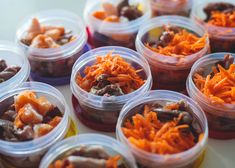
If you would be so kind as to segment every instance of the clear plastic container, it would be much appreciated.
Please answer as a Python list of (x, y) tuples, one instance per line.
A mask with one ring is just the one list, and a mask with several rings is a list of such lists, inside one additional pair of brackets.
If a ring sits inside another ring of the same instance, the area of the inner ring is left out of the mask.
[(53, 146), (47, 153), (42, 160), (41, 164), (40, 164), (39, 168), (46, 168), (59, 156), (63, 155), (63, 153), (68, 151), (74, 148), (78, 147), (82, 145), (89, 145), (87, 146), (94, 145), (99, 145), (105, 148), (106, 150), (111, 156), (116, 155), (121, 155), (124, 163), (128, 168), (137, 168), (135, 160), (131, 152), (126, 149), (125, 146), (116, 140), (110, 137), (104, 135), (96, 134), (80, 134), (82, 135), (75, 136), (62, 141)]
[(69, 108), (62, 94), (58, 90), (53, 87), (46, 84), (41, 83), (37, 82), (25, 82), (20, 88), (14, 89), (0, 96), (0, 113), (2, 113), (5, 107), (13, 103), (13, 97), (19, 93), (25, 90), (33, 90), (39, 96), (45, 96), (50, 102), (58, 107), (63, 114), (63, 117), (59, 124), (50, 132), (43, 136), (30, 141), (20, 142), (13, 142), (0, 140), (0, 159), (5, 168), (17, 167), (22, 168), (29, 168), (38, 166), (41, 158), (48, 149), (50, 147), (56, 143), (64, 138), (69, 130), (70, 124), (69, 114), (70, 112)]
[[(122, 143), (126, 145), (129, 150), (131, 150), (137, 161), (141, 167), (148, 168), (160, 168), (164, 167), (171, 168), (184, 168), (199, 167), (203, 159), (208, 138), (208, 129), (206, 116), (198, 104), (188, 97), (176, 92), (163, 90), (156, 91), (151, 91), (144, 94), (141, 97), (129, 100), (125, 105), (122, 110), (119, 117), (116, 129), (116, 136)], [(188, 150), (177, 154), (165, 155), (153, 154), (142, 150), (136, 147), (130, 143), (123, 133), (121, 129), (125, 121), (137, 113), (142, 111), (143, 105), (149, 103), (157, 103), (164, 104), (167, 102), (178, 102), (181, 100), (185, 100), (189, 106), (190, 109), (192, 110), (191, 113), (195, 118), (197, 118), (201, 128), (200, 128), (204, 134), (203, 138), (198, 142), (195, 146)]]
[[(103, 47), (91, 50), (83, 55), (78, 59), (74, 65), (72, 74), (71, 79), (71, 89), (74, 96), (72, 101), (74, 109), (79, 119), (87, 126), (94, 129), (102, 131), (106, 131), (110, 132), (115, 131), (116, 123), (121, 109), (126, 102), (131, 98), (135, 96), (140, 96), (144, 93), (150, 90), (152, 85), (152, 78), (149, 66), (145, 58), (140, 55), (136, 52), (132, 50), (122, 47), (110, 46), (108, 47)], [(78, 86), (75, 81), (76, 76), (78, 72), (82, 75), (85, 67), (94, 64), (96, 60), (96, 56), (106, 56), (111, 50), (113, 55), (117, 54), (119, 55), (136, 69), (143, 69), (139, 75), (146, 81), (140, 88), (136, 90), (131, 93), (120, 96), (109, 96), (111, 97), (103, 96), (98, 96), (90, 93), (84, 90)]]
[(24, 82), (28, 79), (30, 71), (30, 66), (26, 56), (25, 56), (23, 51), (13, 43), (5, 41), (0, 41), (0, 59), (1, 59), (5, 60), (7, 65), (9, 66), (13, 66), (12, 65), (21, 67), (20, 71), (13, 76), (13, 77), (8, 80), (1, 83), (0, 84), (0, 94), (3, 94), (3, 92), (8, 91), (11, 89), (18, 87)]
[[(212, 65), (213, 66), (219, 61), (224, 60), (224, 55), (230, 53), (215, 53), (206, 56), (198, 60), (193, 66), (189, 75), (187, 82), (187, 90), (190, 97), (199, 104), (206, 114), (208, 120), (209, 130), (209, 136), (213, 138), (220, 139), (230, 139), (235, 138), (235, 125), (234, 127), (235, 119), (235, 105), (229, 104), (213, 104), (210, 98), (206, 97), (196, 86), (194, 83), (192, 78), (194, 74), (198, 69), (205, 68), (204, 72), (205, 76), (211, 72)], [(234, 56), (235, 58), (235, 54), (231, 54)]]
[(192, 9), (193, 1), (191, 0), (150, 0), (151, 4), (152, 13), (153, 17), (157, 16), (168, 15), (175, 15), (186, 16), (186, 17), (190, 15), (191, 7)]
[[(20, 25), (17, 31), (16, 40), (19, 46), (24, 50), (28, 57), (31, 67), (31, 78), (36, 81), (47, 83), (53, 85), (61, 85), (69, 83), (73, 64), (78, 58), (81, 55), (89, 49), (87, 45), (86, 46), (87, 38), (86, 29), (81, 18), (80, 18), (75, 14), (62, 10), (50, 10), (46, 11), (43, 11), (39, 13), (33, 15), (25, 19)], [(34, 17), (38, 18), (39, 22), (44, 25), (59, 26), (63, 26), (67, 30), (71, 30), (76, 39), (60, 47), (56, 48), (50, 48), (46, 49), (29, 47), (21, 42), (21, 40), (27, 32), (32, 20)]]
[[(165, 25), (177, 26), (193, 32), (198, 35), (201, 36), (205, 35), (206, 32), (204, 28), (200, 25), (187, 18), (179, 16), (162, 16), (152, 19), (143, 26), (138, 33), (136, 41), (136, 49), (141, 55), (145, 56), (149, 63), (152, 72), (153, 80), (153, 89), (164, 89), (178, 91), (182, 91), (182, 92), (186, 90), (186, 80), (191, 68), (191, 67), (196, 60), (205, 55), (209, 52), (209, 42), (208, 38), (204, 48), (198, 52), (189, 56), (185, 56), (183, 60), (175, 58), (176, 57), (162, 55), (155, 52), (151, 50), (145, 46), (146, 41), (145, 41), (149, 34), (156, 39), (158, 39), (161, 33), (162, 26)], [(159, 33), (150, 33), (155, 31)]]
[[(135, 41), (137, 33), (140, 27), (143, 23), (145, 21), (149, 19), (150, 19), (151, 15), (150, 6), (149, 8), (149, 3), (146, 3), (146, 0), (135, 0), (130, 2), (139, 3), (143, 6), (142, 7), (144, 15), (132, 21), (120, 23), (117, 23), (105, 22), (96, 18), (92, 15), (92, 13), (103, 8), (101, 7), (102, 3), (102, 1), (97, 1), (91, 0), (87, 2), (84, 13), (84, 18), (91, 34), (91, 40), (95, 48), (105, 46), (121, 46), (133, 49), (135, 49)], [(112, 3), (116, 4), (120, 2), (120, 0), (113, 0)]]
[(211, 52), (230, 52), (234, 53), (235, 51), (235, 28), (229, 28), (216, 26), (209, 24), (203, 20), (207, 19), (206, 18), (206, 15), (203, 10), (209, 3), (213, 3), (217, 2), (228, 3), (235, 5), (235, 1), (233, 0), (208, 0), (206, 1), (198, 4), (193, 7), (191, 14), (191, 18), (195, 20), (197, 22), (203, 25), (207, 30), (209, 34), (210, 40)]

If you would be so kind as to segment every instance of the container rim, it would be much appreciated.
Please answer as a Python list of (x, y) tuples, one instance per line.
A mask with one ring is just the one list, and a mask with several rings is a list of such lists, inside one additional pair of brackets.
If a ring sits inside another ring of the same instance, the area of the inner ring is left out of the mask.
[[(127, 150), (124, 145), (115, 139), (104, 135), (92, 133), (85, 133), (87, 134), (83, 134), (75, 136), (65, 139), (58, 143), (54, 145), (53, 146), (46, 154), (43, 158), (40, 164), (39, 168), (43, 168), (48, 167), (49, 164), (59, 155), (75, 147), (77, 147), (81, 145), (100, 145), (105, 147), (110, 148), (116, 152), (121, 154), (124, 158), (130, 162), (129, 164), (131, 164), (132, 168), (137, 168), (136, 164), (135, 159), (130, 151)], [(124, 153), (119, 153), (121, 152), (123, 152)]]
[[(116, 129), (116, 134), (117, 138), (129, 146), (131, 150), (136, 150), (132, 153), (138, 153), (142, 155), (145, 158), (149, 160), (163, 161), (172, 159), (176, 159), (180, 157), (184, 158), (193, 153), (199, 154), (200, 153), (202, 148), (206, 145), (208, 137), (208, 126), (207, 119), (205, 114), (199, 105), (192, 99), (180, 93), (174, 92), (175, 91), (162, 90), (159, 90), (155, 91), (150, 91), (144, 94), (137, 100), (132, 99), (125, 104), (122, 110), (118, 119), (118, 121)], [(142, 104), (146, 102), (157, 100), (163, 100), (167, 101), (171, 100), (172, 101), (171, 99), (177, 99), (182, 100), (182, 99), (186, 100), (188, 105), (194, 108), (195, 109), (191, 111), (195, 111), (195, 110), (199, 111), (202, 116), (201, 121), (201, 127), (203, 128), (204, 134), (203, 139), (200, 141), (194, 146), (186, 151), (180, 153), (167, 155), (154, 154), (145, 151), (136, 147), (130, 143), (121, 130), (122, 125), (123, 121), (122, 121), (129, 111), (138, 105)], [(168, 96), (168, 98), (161, 98), (165, 96)]]
[(0, 140), (0, 149), (1, 153), (8, 155), (19, 156), (29, 155), (30, 154), (45, 150), (47, 148), (60, 139), (65, 135), (68, 126), (69, 120), (69, 112), (70, 114), (69, 108), (63, 96), (60, 92), (60, 91), (50, 85), (38, 82), (24, 82), (20, 88), (14, 89), (0, 96), (0, 102), (5, 99), (15, 95), (20, 92), (26, 90), (32, 90), (38, 93), (38, 92), (46, 94), (51, 96), (58, 100), (64, 108), (64, 114), (62, 119), (60, 122), (52, 131), (45, 135), (41, 137), (37, 138), (33, 140), (21, 142), (12, 142), (8, 141)]

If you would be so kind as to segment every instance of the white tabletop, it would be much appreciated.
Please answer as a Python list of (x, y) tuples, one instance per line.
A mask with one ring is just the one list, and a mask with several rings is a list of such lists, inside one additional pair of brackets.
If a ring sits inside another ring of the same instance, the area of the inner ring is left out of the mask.
[[(82, 16), (84, 5), (87, 0), (0, 0), (0, 40), (7, 40), (14, 41), (15, 34), (16, 28), (19, 23), (24, 17), (32, 14), (41, 10), (52, 9), (64, 9), (72, 11), (76, 13), (81, 16)], [(207, 148), (207, 152), (203, 163), (201, 168), (235, 168), (235, 140), (222, 140), (224, 141), (218, 140), (210, 139)], [(57, 87), (64, 95), (72, 111), (71, 97), (71, 93), (69, 85), (65, 86)], [(99, 133), (114, 136), (116, 135), (113, 133), (108, 133), (98, 132), (90, 129), (86, 127), (78, 121), (79, 133)]]

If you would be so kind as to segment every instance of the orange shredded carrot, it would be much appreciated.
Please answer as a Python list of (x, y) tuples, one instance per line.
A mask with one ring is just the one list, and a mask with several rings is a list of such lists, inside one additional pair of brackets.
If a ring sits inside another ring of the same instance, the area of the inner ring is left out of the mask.
[(106, 168), (118, 168), (118, 162), (121, 158), (121, 156), (119, 155), (115, 155), (117, 156), (111, 157), (106, 161)]
[(147, 42), (146, 47), (148, 48), (155, 52), (166, 56), (170, 56), (178, 58), (183, 58), (186, 56), (188, 56), (198, 52), (204, 48), (206, 44), (207, 35), (205, 35), (202, 37), (198, 37), (192, 33), (191, 33), (184, 29), (181, 29), (178, 33), (170, 32), (174, 35), (172, 40), (169, 42), (167, 46), (163, 47), (158, 45), (157, 47), (151, 47)]
[(218, 71), (215, 67), (211, 68), (213, 69), (213, 76), (209, 74), (205, 77), (197, 73), (193, 76), (194, 83), (201, 92), (212, 100), (213, 103), (220, 103), (218, 104), (225, 103), (234, 104), (235, 98), (235, 64), (231, 64), (229, 68), (227, 70), (220, 65), (218, 65)]
[[(145, 105), (144, 109), (143, 114), (137, 114), (132, 117), (132, 122), (129, 120), (127, 120), (122, 128), (123, 133), (128, 139), (130, 143), (139, 148), (148, 152), (165, 155), (166, 154), (173, 154), (185, 151), (191, 148), (195, 145), (195, 138), (192, 132), (185, 134), (181, 132), (181, 129), (189, 129), (189, 125), (185, 124), (181, 125), (178, 124), (180, 120), (180, 116), (175, 118), (171, 121), (165, 122), (161, 122), (158, 118), (157, 113), (152, 111), (149, 105)], [(174, 108), (175, 104), (171, 106)]]
[(235, 9), (234, 11), (226, 13), (224, 12), (218, 11), (214, 11), (211, 13), (211, 17), (208, 22), (208, 24), (209, 24), (222, 27), (235, 27)]
[(76, 78), (76, 83), (83, 89), (89, 92), (100, 75), (105, 74), (109, 76), (107, 80), (113, 84), (117, 84), (121, 88), (125, 95), (141, 87), (145, 82), (138, 74), (139, 73), (136, 73), (141, 71), (135, 69), (119, 55), (116, 55), (112, 56), (112, 51), (105, 56), (103, 57), (101, 56), (97, 56), (95, 64), (91, 66), (87, 66), (84, 71), (85, 76), (83, 78), (79, 73)]

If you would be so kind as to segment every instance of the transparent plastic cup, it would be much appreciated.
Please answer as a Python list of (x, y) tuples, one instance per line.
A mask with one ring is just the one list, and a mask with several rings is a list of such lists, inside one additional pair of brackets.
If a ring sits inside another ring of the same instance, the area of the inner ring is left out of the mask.
[[(137, 97), (150, 90), (152, 85), (152, 78), (150, 70), (148, 63), (145, 58), (134, 51), (123, 47), (110, 46), (108, 47), (103, 47), (91, 50), (83, 55), (78, 59), (74, 65), (70, 84), (72, 92), (74, 96), (72, 101), (74, 109), (78, 117), (85, 125), (89, 127), (97, 130), (106, 131), (110, 132), (115, 131), (116, 123), (121, 109), (126, 102), (131, 98), (137, 96)], [(112, 55), (119, 55), (127, 62), (137, 69), (144, 69), (138, 74), (146, 81), (140, 88), (136, 90), (131, 93), (119, 96), (111, 96), (109, 97), (105, 96), (98, 96), (88, 92), (82, 89), (75, 81), (76, 77), (78, 73), (84, 75), (83, 70), (84, 72), (85, 67), (90, 66), (95, 63), (97, 56), (105, 56), (112, 51)]]
[[(67, 11), (61, 10), (50, 10), (44, 11), (33, 15), (25, 19), (19, 26), (17, 30), (16, 39), (17, 43), (25, 52), (29, 60), (31, 67), (31, 78), (36, 81), (47, 83), (53, 85), (63, 85), (69, 83), (73, 64), (83, 53), (89, 50), (89, 47), (86, 45), (87, 39), (86, 29), (81, 18), (80, 19), (77, 15)], [(59, 26), (63, 26), (67, 30), (72, 31), (72, 33), (76, 38), (76, 39), (60, 47), (56, 48), (50, 48), (46, 49), (42, 48), (36, 48), (28, 46), (21, 42), (21, 40), (27, 32), (33, 18), (38, 18), (39, 22), (44, 25)]]
[[(182, 94), (176, 92), (164, 90), (159, 90), (157, 91), (151, 91), (144, 94), (140, 97), (136, 99), (132, 99), (127, 102), (123, 108), (120, 114), (117, 125), (116, 130), (116, 136), (133, 154), (140, 166), (146, 168), (160, 168), (164, 167), (171, 168), (184, 168), (199, 167), (203, 159), (208, 138), (208, 129), (206, 116), (198, 104), (188, 97)], [(185, 100), (191, 109), (190, 113), (197, 119), (201, 130), (204, 135), (201, 141), (198, 142), (195, 146), (188, 150), (180, 153), (176, 154), (163, 155), (150, 153), (138, 148), (130, 143), (123, 133), (121, 128), (123, 127), (124, 122), (132, 116), (138, 113), (142, 112), (144, 104), (155, 103), (164, 104), (167, 102), (178, 102), (181, 100)]]
[(62, 140), (66, 135), (69, 130), (70, 125), (70, 121), (69, 114), (70, 113), (69, 108), (62, 94), (58, 90), (53, 87), (46, 84), (41, 83), (37, 82), (25, 82), (22, 86), (16, 89), (12, 89), (12, 90), (0, 96), (0, 114), (4, 112), (4, 108), (5, 108), (12, 104), (14, 100), (14, 96), (25, 90), (33, 90), (39, 96), (45, 96), (52, 104), (57, 106), (63, 114), (62, 120), (60, 122), (52, 131), (45, 135), (36, 139), (28, 141), (20, 142), (13, 142), (0, 140), (0, 160), (4, 167), (5, 168), (19, 167), (20, 168), (28, 168), (37, 167), (42, 157), (49, 148), (57, 142)]
[(87, 146), (96, 145), (102, 146), (111, 156), (116, 155), (121, 155), (123, 161), (125, 165), (129, 168), (137, 168), (135, 160), (132, 154), (129, 150), (125, 148), (126, 147), (116, 140), (110, 137), (104, 135), (96, 134), (80, 134), (82, 135), (75, 136), (62, 141), (53, 146), (47, 153), (42, 160), (40, 165), (39, 168), (46, 168), (57, 158), (62, 155), (63, 157), (63, 153), (83, 145)]
[[(142, 7), (144, 15), (140, 17), (135, 20), (127, 22), (117, 23), (105, 22), (96, 18), (92, 16), (93, 12), (97, 11), (102, 9), (102, 1), (97, 1), (89, 0), (85, 8), (84, 15), (85, 23), (86, 21), (90, 34), (91, 32), (91, 40), (95, 48), (105, 46), (120, 46), (128, 48), (135, 49), (135, 41), (137, 33), (140, 27), (143, 23), (145, 21), (149, 19), (150, 19), (151, 15), (150, 6), (149, 8), (149, 3), (146, 3), (146, 0), (135, 0), (131, 2), (139, 3), (143, 6)], [(121, 1), (119, 0), (113, 0), (112, 3), (117, 4)]]
[(1, 83), (0, 84), (0, 95), (7, 91), (11, 90), (11, 89), (19, 87), (20, 85), (28, 79), (30, 71), (30, 66), (26, 56), (25, 56), (23, 51), (13, 43), (5, 41), (0, 41), (0, 59), (1, 59), (5, 60), (7, 65), (10, 66), (17, 66), (21, 67), (20, 71), (11, 78), (8, 80)]
[(190, 14), (191, 9), (193, 4), (193, 1), (191, 0), (150, 0), (151, 4), (152, 13), (153, 17), (157, 16), (168, 15), (177, 15), (184, 16), (188, 17)]
[[(192, 78), (195, 73), (198, 70), (203, 68), (204, 70), (204, 75), (208, 75), (211, 71), (212, 66), (213, 66), (219, 61), (220, 61), (224, 60), (224, 56), (225, 54), (229, 54), (231, 53), (215, 53), (206, 56), (198, 60), (193, 66), (187, 80), (187, 90), (190, 97), (199, 104), (206, 114), (208, 120), (209, 130), (209, 135), (211, 138), (222, 139), (230, 139), (235, 138), (235, 129), (234, 125), (235, 121), (235, 105), (229, 104), (218, 104), (212, 103), (212, 100), (204, 95), (196, 86), (194, 83)], [(233, 55), (235, 58), (235, 54), (231, 54)]]
[[(156, 18), (152, 19), (145, 23), (141, 28), (138, 33), (136, 40), (136, 47), (137, 51), (147, 59), (149, 63), (152, 72), (153, 80), (153, 89), (162, 89), (178, 91), (183, 92), (186, 90), (186, 80), (192, 66), (194, 62), (205, 55), (209, 52), (209, 42), (208, 38), (206, 44), (203, 49), (196, 53), (191, 55), (185, 56), (183, 60), (170, 56), (162, 55), (153, 51), (145, 46), (145, 41), (151, 31), (156, 31), (160, 32), (159, 29), (162, 29), (162, 25), (168, 25), (177, 26), (193, 32), (198, 35), (201, 36), (205, 35), (206, 32), (203, 26), (200, 25), (187, 18), (179, 16), (161, 16)], [(154, 38), (159, 38), (161, 33), (157, 33), (156, 35), (154, 34)]]
[(191, 14), (191, 18), (193, 19), (200, 24), (204, 26), (207, 30), (209, 34), (210, 40), (211, 52), (230, 52), (234, 53), (235, 51), (235, 28), (229, 28), (211, 25), (204, 21), (206, 19), (206, 15), (203, 10), (209, 3), (213, 3), (217, 2), (228, 3), (235, 5), (235, 1), (233, 0), (208, 0), (202, 3), (199, 3), (193, 7)]

